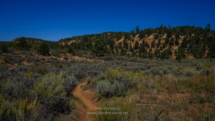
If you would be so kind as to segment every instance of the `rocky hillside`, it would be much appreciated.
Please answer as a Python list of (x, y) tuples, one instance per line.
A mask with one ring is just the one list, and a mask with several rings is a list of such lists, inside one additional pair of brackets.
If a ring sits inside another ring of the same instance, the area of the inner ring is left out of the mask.
[[(172, 59), (176, 59), (181, 60), (179, 59), (194, 58), (200, 58), (215, 57), (215, 31), (210, 29), (210, 24), (206, 24), (208, 25), (204, 28), (192, 26), (167, 27), (162, 25), (156, 28), (151, 28), (140, 30), (138, 26), (136, 27), (135, 31), (133, 30), (129, 32), (106, 32), (99, 34), (95, 34), (79, 36), (75, 36), (71, 38), (66, 38), (62, 39), (57, 42), (46, 41), (51, 48), (59, 48), (63, 49), (66, 48), (71, 47), (76, 50), (80, 50), (90, 52), (88, 51), (92, 51), (95, 40), (99, 39), (104, 46), (104, 53), (115, 54), (113, 55), (129, 56), (145, 58), (149, 58)], [(32, 38), (27, 38), (26, 40), (31, 43), (40, 43), (44, 41), (44, 40)], [(19, 39), (15, 39), (15, 41)]]

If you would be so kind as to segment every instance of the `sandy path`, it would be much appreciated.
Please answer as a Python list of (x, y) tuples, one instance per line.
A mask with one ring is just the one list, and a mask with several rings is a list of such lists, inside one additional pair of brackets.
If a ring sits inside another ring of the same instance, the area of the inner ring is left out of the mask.
[(93, 111), (95, 110), (95, 106), (93, 106), (97, 104), (95, 102), (91, 100), (91, 98), (94, 94), (94, 92), (89, 90), (84, 91), (83, 92), (82, 87), (88, 83), (86, 82), (85, 82), (80, 84), (79, 84), (72, 93), (73, 93), (73, 96), (82, 100), (85, 105), (86, 105), (87, 109), (86, 109), (82, 106), (80, 104), (76, 103), (76, 105), (79, 111), (79, 112), (78, 116), (79, 114), (77, 121), (89, 121), (89, 119), (87, 113), (88, 112)]

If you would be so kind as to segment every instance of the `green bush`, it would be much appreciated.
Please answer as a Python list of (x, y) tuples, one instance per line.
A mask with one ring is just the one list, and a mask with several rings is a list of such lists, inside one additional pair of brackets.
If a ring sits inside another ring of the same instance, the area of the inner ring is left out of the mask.
[(67, 53), (63, 50), (59, 49), (58, 50), (54, 50), (50, 53), (54, 56), (55, 56), (59, 57), (61, 53), (62, 54), (66, 54)]
[[(31, 47), (31, 46), (26, 40), (26, 38), (22, 37), (18, 39), (18, 41), (17, 46), (22, 48), (23, 49), (30, 49)], [(14, 44), (13, 46), (15, 46)]]
[(41, 106), (39, 104), (37, 99), (36, 99), (31, 103), (29, 105), (28, 100), (28, 98), (14, 102), (12, 102), (8, 99), (6, 100), (5, 101), (1, 95), (0, 96), (0, 105), (1, 103), (0, 112), (0, 120), (3, 121), (10, 121), (8, 120), (15, 121), (23, 121), (38, 120), (40, 112)]
[(103, 58), (105, 59), (103, 60), (108, 61), (113, 61), (113, 57), (109, 56), (107, 56)]
[(64, 57), (64, 60), (68, 60), (68, 57)]
[(39, 48), (38, 51), (40, 54), (46, 56), (44, 55), (49, 55), (49, 47), (47, 43), (43, 42), (40, 46), (39, 44)]
[[(105, 75), (99, 78), (97, 76), (96, 80), (99, 80), (99, 81), (96, 87), (96, 92), (101, 96), (109, 98), (109, 97), (116, 96), (121, 96), (125, 94), (125, 93), (128, 89), (136, 87), (137, 83), (138, 83), (140, 74), (139, 73), (135, 74), (132, 72), (128, 72), (121, 70), (120, 71), (112, 69), (113, 68), (108, 68), (106, 72), (105, 71)], [(100, 79), (104, 79), (102, 80), (100, 81)]]
[(8, 51), (8, 46), (6, 44), (2, 44), (0, 47), (1, 51), (5, 53)]
[(75, 53), (72, 47), (69, 47), (68, 52), (69, 53), (73, 53), (71, 54), (75, 55)]

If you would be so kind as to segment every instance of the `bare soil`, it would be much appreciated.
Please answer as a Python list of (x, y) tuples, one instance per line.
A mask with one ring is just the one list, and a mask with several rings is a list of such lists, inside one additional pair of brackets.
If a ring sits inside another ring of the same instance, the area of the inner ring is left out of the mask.
[(89, 120), (87, 112), (94, 111), (96, 106), (96, 98), (95, 100), (91, 100), (94, 95), (94, 91), (92, 90), (85, 90), (84, 92), (82, 88), (88, 83), (86, 82), (79, 84), (74, 90), (72, 93), (74, 97), (75, 97), (82, 100), (84, 104), (87, 108), (88, 109), (84, 108), (81, 104), (80, 106), (80, 103), (76, 103), (76, 105), (78, 109), (78, 116), (77, 121), (89, 121)]

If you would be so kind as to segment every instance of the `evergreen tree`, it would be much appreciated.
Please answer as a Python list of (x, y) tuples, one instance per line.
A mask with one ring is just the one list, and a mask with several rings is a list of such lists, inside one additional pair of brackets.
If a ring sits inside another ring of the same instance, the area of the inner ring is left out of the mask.
[(156, 49), (154, 53), (154, 54), (158, 59), (160, 56), (160, 50), (158, 49)]
[(208, 56), (214, 58), (215, 58), (215, 40), (213, 40), (208, 47), (209, 47), (209, 51)]
[(211, 26), (209, 22), (206, 26), (205, 30), (208, 32), (210, 32), (210, 31)]
[(184, 38), (181, 44), (181, 48), (187, 48), (187, 40), (188, 39)]
[(179, 54), (181, 58), (186, 59), (185, 49), (181, 48), (179, 48), (178, 51), (178, 56)]
[(71, 54), (75, 55), (75, 53), (71, 46), (68, 48), (68, 53), (73, 53)]
[(148, 49), (149, 47), (149, 45), (146, 41), (146, 44), (145, 44)]
[(148, 58), (152, 59), (154, 56), (154, 54), (150, 52), (148, 54)]
[(178, 53), (176, 49), (174, 52), (174, 53), (176, 57)]
[(157, 47), (159, 48), (161, 43), (161, 39), (158, 39), (158, 43)]
[(135, 43), (135, 50), (138, 49), (139, 49), (139, 44), (137, 40)]
[(136, 26), (136, 34), (139, 34), (139, 26)]
[(127, 50), (128, 48), (128, 44), (126, 40), (123, 40), (123, 44), (125, 49)]
[(165, 39), (165, 43), (168, 44), (169, 42), (169, 38), (167, 36)]
[(94, 43), (92, 52), (96, 54), (96, 56), (103, 56), (105, 51), (105, 49), (103, 43), (98, 39), (96, 39)]
[(49, 55), (49, 47), (47, 43), (43, 42), (43, 43), (39, 45), (38, 51), (40, 54), (46, 56), (44, 55)]
[(191, 50), (191, 52), (196, 59), (198, 56), (198, 48), (195, 46), (193, 46)]
[(126, 32), (124, 35), (124, 39), (130, 39), (130, 37), (129, 33)]
[(25, 38), (23, 37), (22, 36), (19, 40), (18, 45), (19, 47), (24, 48), (26, 46), (27, 42)]
[(175, 45), (179, 45), (179, 40), (177, 39), (176, 38)]
[(174, 39), (173, 37), (170, 41), (169, 45), (172, 46), (174, 45)]
[(172, 29), (168, 29), (167, 32), (167, 38), (173, 37), (172, 36)]
[(140, 57), (143, 58), (147, 58), (147, 53), (141, 53)]
[(169, 59), (169, 55), (167, 50), (164, 50), (161, 54), (161, 59)]
[(135, 35), (134, 29), (130, 32), (133, 38)]
[(22, 48), (23, 49), (30, 49), (31, 47), (31, 46), (28, 42), (27, 44), (26, 38), (22, 37), (18, 39), (20, 40), (19, 41), (17, 45), (17, 46)]
[(139, 33), (139, 37), (140, 39), (145, 38), (146, 33), (144, 32), (146, 31), (141, 30)]
[(178, 54), (176, 58), (176, 60), (180, 61), (182, 59), (181, 54)]
[(6, 44), (2, 44), (0, 47), (0, 48), (2, 51), (2, 52), (6, 53), (8, 50), (8, 46)]
[(126, 52), (124, 48), (122, 46), (121, 51), (120, 55), (122, 56), (125, 56)]
[(154, 49), (155, 45), (155, 40), (153, 40), (151, 44), (151, 48), (152, 46)]

